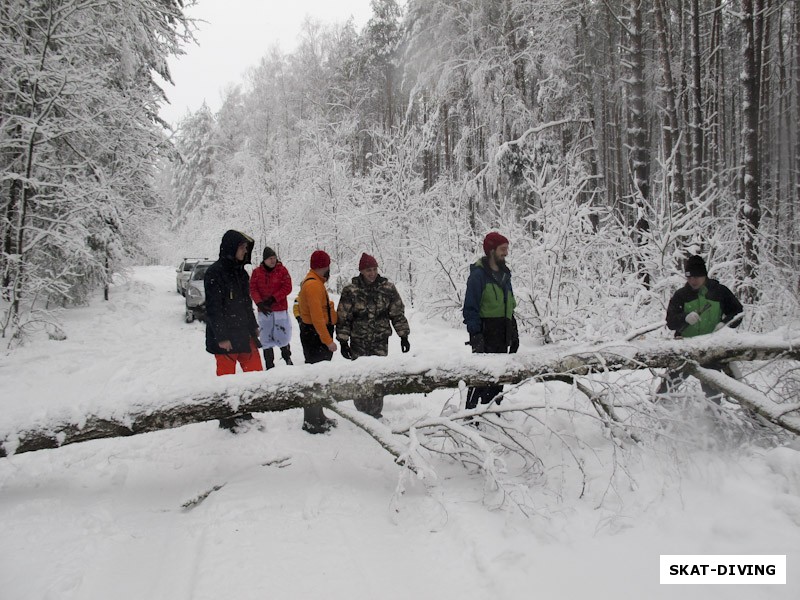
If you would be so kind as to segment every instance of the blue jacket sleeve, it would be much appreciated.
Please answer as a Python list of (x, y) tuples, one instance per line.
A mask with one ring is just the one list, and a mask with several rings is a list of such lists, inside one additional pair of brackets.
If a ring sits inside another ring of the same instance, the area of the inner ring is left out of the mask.
[(481, 298), (483, 291), (482, 279), (480, 271), (476, 269), (471, 272), (467, 282), (467, 286), (462, 314), (463, 314), (463, 321), (467, 326), (468, 333), (475, 334), (482, 332), (482, 324), (480, 316), (480, 310)]

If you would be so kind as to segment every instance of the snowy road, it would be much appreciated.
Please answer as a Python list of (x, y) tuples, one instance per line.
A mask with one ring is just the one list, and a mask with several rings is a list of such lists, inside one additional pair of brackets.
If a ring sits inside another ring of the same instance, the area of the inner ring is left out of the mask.
[[(583, 498), (557, 494), (555, 486), (537, 493), (539, 514), (529, 519), (512, 510), (492, 510), (484, 504), (484, 481), (453, 464), (438, 462), (439, 480), (428, 487), (406, 480), (407, 493), (397, 496), (399, 470), (386, 452), (347, 422), (327, 436), (309, 436), (300, 430), (300, 410), (259, 416), (265, 430), (233, 436), (211, 422), (122, 439), (102, 440), (0, 459), (0, 599), (5, 600), (187, 600), (324, 598), (328, 600), (582, 598), (795, 599), (800, 591), (800, 452), (787, 448), (752, 453), (734, 463), (724, 456), (702, 455), (679, 467), (662, 457), (642, 457), (635, 486), (608, 488), (608, 482), (591, 485)], [(37, 340), (2, 360), (0, 374), (3, 403), (0, 426), (40, 417), (114, 411), (116, 406), (176, 394), (185, 386), (218, 385), (211, 357), (203, 350), (203, 325), (183, 323), (183, 298), (174, 292), (174, 271), (167, 267), (136, 268), (131, 279), (114, 288), (111, 301), (69, 311), (65, 316), (66, 341)], [(728, 554), (788, 554), (789, 578), (787, 586), (658, 586), (659, 554)], [(463, 332), (412, 314), (412, 352), (432, 361), (444, 353), (465, 352)], [(387, 417), (399, 420), (437, 411), (452, 392), (387, 399)], [(599, 450), (588, 448), (585, 458), (589, 469)], [(219, 486), (190, 509), (182, 506)]]

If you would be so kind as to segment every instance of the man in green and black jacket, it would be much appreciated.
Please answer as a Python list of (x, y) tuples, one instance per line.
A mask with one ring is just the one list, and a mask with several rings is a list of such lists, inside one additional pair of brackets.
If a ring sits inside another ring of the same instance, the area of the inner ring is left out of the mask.
[(732, 328), (738, 326), (740, 319), (733, 319), (743, 311), (742, 305), (728, 288), (714, 279), (709, 279), (704, 260), (699, 256), (692, 256), (685, 262), (685, 275), (688, 282), (672, 296), (668, 306), (666, 319), (668, 328), (676, 332), (676, 337), (693, 337), (714, 332), (731, 323)]
[[(484, 256), (478, 259), (470, 268), (462, 314), (469, 333), (469, 340), (473, 353), (515, 353), (519, 347), (519, 338), (517, 324), (513, 314), (516, 304), (511, 283), (511, 273), (505, 262), (509, 251), (509, 243), (506, 237), (496, 232), (490, 232), (483, 241)], [(501, 400), (502, 385), (498, 386), (471, 387), (468, 392), (466, 403), (466, 409), (476, 408), (479, 400), (482, 404), (487, 404), (493, 400), (499, 404)]]
[[(742, 305), (728, 288), (715, 279), (709, 279), (706, 265), (702, 257), (695, 255), (686, 260), (685, 267), (686, 285), (675, 292), (668, 305), (666, 320), (668, 329), (675, 331), (675, 338), (688, 338), (712, 333), (727, 326), (736, 327), (741, 323), (740, 315), (743, 311)], [(670, 373), (659, 389), (659, 393), (663, 393), (669, 387), (685, 377), (675, 373)], [(713, 396), (716, 392), (704, 385), (703, 388), (707, 396)], [(703, 366), (728, 371), (725, 366), (717, 364)]]

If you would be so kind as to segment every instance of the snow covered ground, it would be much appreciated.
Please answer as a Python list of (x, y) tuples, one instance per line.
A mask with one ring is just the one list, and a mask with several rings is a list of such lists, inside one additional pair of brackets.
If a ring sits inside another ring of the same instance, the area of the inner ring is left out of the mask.
[[(540, 489), (527, 490), (536, 510), (529, 517), (507, 504), (498, 508), (481, 475), (432, 456), (439, 480), (423, 485), (404, 476), (405, 493), (399, 495), (400, 469), (386, 452), (360, 430), (344, 421), (329, 435), (311, 436), (301, 431), (301, 410), (257, 415), (264, 428), (233, 436), (212, 422), (126, 438), (95, 441), (0, 459), (0, 596), (1, 600), (286, 599), (313, 598), (338, 599), (697, 598), (800, 598), (800, 445), (766, 450), (757, 448), (687, 449), (672, 456), (629, 450), (625, 476), (607, 475), (614, 447), (600, 433), (579, 429), (587, 485), (581, 497), (562, 445), (541, 443), (547, 469)], [(156, 404), (187, 389), (216, 389), (252, 378), (280, 377), (288, 369), (315, 369), (311, 366), (279, 367), (270, 372), (215, 378), (213, 358), (204, 352), (204, 325), (183, 323), (183, 298), (176, 294), (172, 267), (139, 267), (112, 289), (111, 300), (64, 312), (66, 340), (37, 339), (0, 359), (0, 436), (26, 424), (89, 414), (121, 414), (131, 404)], [(787, 585), (661, 586), (658, 571), (660, 554), (787, 554)], [(468, 353), (464, 332), (411, 311), (412, 353), (403, 359), (434, 365), (439, 358)], [(392, 425), (439, 412), (446, 401), (458, 402), (459, 392), (443, 390), (428, 396), (388, 397), (384, 413)], [(527, 386), (515, 391), (507, 402), (568, 393), (557, 386)], [(401, 356), (397, 337), (390, 339), (390, 361)], [(296, 333), (293, 345), (297, 364), (303, 359)]]

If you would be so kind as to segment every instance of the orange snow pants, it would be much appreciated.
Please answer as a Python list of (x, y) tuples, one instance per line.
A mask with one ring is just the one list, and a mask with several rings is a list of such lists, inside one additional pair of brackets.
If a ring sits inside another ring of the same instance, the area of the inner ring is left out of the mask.
[(215, 354), (216, 364), (216, 372), (217, 376), (227, 375), (235, 373), (237, 363), (241, 365), (242, 371), (246, 372), (263, 370), (260, 354), (256, 346), (254, 341), (251, 340), (251, 347), (250, 352), (246, 353)]

